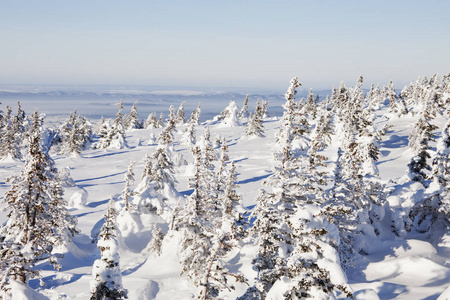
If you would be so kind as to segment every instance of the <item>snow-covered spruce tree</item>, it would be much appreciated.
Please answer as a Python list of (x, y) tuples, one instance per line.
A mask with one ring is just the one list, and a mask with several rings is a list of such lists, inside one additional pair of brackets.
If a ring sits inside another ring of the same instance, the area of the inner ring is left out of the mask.
[(416, 230), (420, 232), (425, 232), (431, 229), (434, 224), (444, 223), (448, 227), (450, 218), (450, 148), (450, 121), (447, 121), (442, 131), (441, 138), (438, 140), (436, 148), (436, 154), (433, 159), (431, 174), (432, 181), (423, 200), (415, 204), (410, 211), (410, 217)]
[(251, 112), (249, 116), (248, 115), (248, 120), (246, 124), (246, 130), (245, 132), (246, 136), (253, 137), (264, 137), (264, 127), (262, 123), (262, 119), (258, 118), (257, 114), (252, 115)]
[(344, 139), (342, 150), (342, 154), (340, 157), (340, 163), (342, 166), (342, 173), (338, 176), (343, 179), (342, 182), (348, 190), (347, 201), (352, 205), (358, 209), (366, 209), (370, 208), (371, 203), (369, 198), (363, 196), (365, 190), (364, 185), (362, 172), (363, 168), (363, 162), (358, 148), (358, 144), (355, 136), (349, 133), (348, 133)]
[(145, 177), (151, 177), (152, 175), (152, 162), (151, 157), (147, 154), (146, 153), (144, 160), (144, 168), (141, 177), (142, 180)]
[(306, 119), (306, 116), (301, 113), (298, 106), (295, 102), (296, 88), (302, 85), (298, 82), (297, 78), (293, 78), (290, 83), (288, 90), (285, 95), (286, 102), (283, 106), (284, 110), (280, 125), (280, 128), (276, 135), (276, 143), (281, 147), (285, 147), (284, 143), (288, 140), (290, 144), (289, 147), (291, 147), (293, 142), (295, 143), (295, 149), (303, 150), (307, 148), (307, 142), (304, 135), (309, 133), (309, 125)]
[(13, 116), (13, 124), (15, 128), (16, 135), (18, 135), (20, 140), (24, 139), (25, 138), (25, 134), (26, 116), (25, 111), (22, 110), (20, 102), (18, 100), (17, 105), (17, 112), (15, 116)]
[(223, 194), (225, 190), (227, 174), (227, 165), (229, 161), (228, 150), (228, 146), (227, 146), (225, 138), (223, 138), (220, 144), (220, 149), (219, 162), (219, 166), (218, 170), (216, 174), (216, 191), (218, 195)]
[(125, 187), (123, 191), (122, 190), (121, 198), (124, 202), (124, 207), (125, 211), (133, 210), (132, 209), (130, 201), (134, 193), (131, 187), (135, 181), (134, 176), (135, 175), (133, 170), (134, 166), (136, 163), (136, 161), (132, 161), (129, 166), (124, 178), (125, 180)]
[(190, 121), (184, 131), (180, 142), (181, 145), (190, 147), (196, 144), (196, 133), (195, 126), (196, 126), (195, 122), (192, 122)]
[(159, 117), (157, 121), (158, 126), (156, 127), (159, 128), (160, 128), (164, 126), (164, 114), (161, 112)]
[(119, 110), (113, 123), (113, 124), (109, 125), (106, 121), (101, 125), (100, 134), (99, 133), (100, 138), (98, 142), (96, 147), (99, 149), (111, 148), (118, 149), (122, 149), (128, 147), (126, 139), (125, 129), (123, 123), (124, 118), (122, 113), (123, 105), (123, 101), (122, 99), (119, 105)]
[[(321, 267), (320, 259), (330, 259), (329, 254), (335, 258), (336, 254), (329, 244), (330, 238), (326, 229), (327, 223), (323, 217), (312, 216), (309, 210), (313, 208), (320, 211), (317, 207), (303, 204), (304, 195), (295, 188), (302, 183), (291, 173), (295, 171), (295, 163), (292, 159), (284, 163), (284, 168), (279, 166), (278, 170), (271, 179), (272, 192), (262, 191), (258, 199), (252, 217), (257, 218), (251, 231), (258, 246), (258, 253), (253, 262), (254, 268), (257, 272), (256, 284), (248, 289), (240, 299), (268, 299), (281, 296), (285, 299), (298, 299), (307, 298), (334, 299), (333, 291), (343, 291), (350, 298), (351, 294), (345, 286), (345, 282), (334, 283), (330, 271), (325, 268)], [(305, 214), (310, 216), (305, 218)], [(325, 249), (330, 252), (325, 253)]]
[(329, 222), (335, 224), (339, 232), (339, 242), (334, 244), (334, 246), (339, 254), (341, 266), (345, 270), (349, 267), (354, 265), (354, 254), (359, 251), (354, 246), (354, 239), (359, 232), (357, 226), (358, 222), (357, 215), (357, 208), (353, 205), (351, 201), (347, 201), (346, 198), (351, 192), (343, 177), (343, 173), (342, 158), (343, 152), (339, 147), (337, 160), (336, 160), (333, 172), (333, 186), (328, 191), (327, 200), (323, 205), (323, 214), (326, 215)]
[(123, 105), (123, 101), (122, 99), (119, 106), (119, 110), (114, 121), (110, 132), (111, 142), (110, 147), (118, 149), (120, 149), (128, 147), (126, 140), (125, 127), (124, 129), (123, 120), (124, 118), (122, 113)]
[(41, 142), (41, 130), (42, 120), (37, 111), (33, 115), (31, 131), (29, 135), (29, 147), (24, 168), (20, 173), (9, 178), (8, 182), (12, 185), (3, 200), (10, 210), (7, 215), (8, 221), (1, 227), (0, 231), (3, 241), (8, 247), (2, 249), (2, 260), (6, 268), (2, 271), (2, 289), (6, 288), (9, 280), (15, 280), (26, 283), (28, 279), (39, 275), (39, 271), (32, 268), (36, 262), (46, 260), (57, 269), (61, 268), (58, 261), (59, 254), (53, 252), (54, 248), (70, 241), (71, 237), (77, 232), (76, 225), (76, 218), (72, 217), (67, 210), (63, 198), (63, 192), (55, 165), (53, 161), (42, 147)]
[(141, 177), (141, 181), (136, 187), (133, 193), (133, 204), (141, 214), (150, 213), (161, 215), (165, 212), (168, 205), (166, 203), (168, 199), (163, 194), (163, 190), (164, 186), (159, 184), (158, 182), (154, 181), (156, 177), (153, 173), (153, 160), (150, 156), (146, 154), (144, 161), (144, 169)]
[(182, 124), (186, 123), (186, 118), (184, 110), (184, 106), (186, 102), (185, 101), (181, 103), (177, 111), (176, 116), (177, 124)]
[(342, 120), (344, 116), (343, 117), (342, 112), (348, 104), (350, 97), (348, 88), (346, 87), (344, 82), (341, 82), (339, 88), (335, 89), (333, 89), (332, 98), (331, 96), (330, 100), (332, 103), (334, 113), (335, 111), (340, 120)]
[(297, 107), (295, 101), (295, 96), (297, 93), (296, 88), (302, 85), (301, 84), (296, 77), (291, 80), (288, 90), (285, 95), (286, 102), (283, 106), (284, 110), (282, 120), (284, 121), (280, 125), (280, 129), (277, 133), (276, 139), (277, 143), (279, 143), (287, 138), (287, 136), (291, 136), (291, 131), (294, 124), (294, 120), (296, 113), (296, 109)]
[(201, 138), (198, 142), (201, 152), (201, 165), (200, 165), (202, 177), (202, 181), (201, 186), (208, 198), (208, 202), (211, 207), (211, 210), (217, 212), (217, 197), (216, 188), (217, 184), (216, 179), (215, 168), (214, 163), (217, 159), (217, 154), (212, 144), (211, 139), (209, 127), (206, 127), (203, 134)]
[(375, 86), (372, 82), (369, 92), (366, 95), (366, 103), (369, 103), (369, 105), (372, 109), (376, 110), (379, 109), (381, 102), (384, 100), (380, 90), (379, 85)]
[(113, 199), (111, 198), (109, 202), (108, 208), (104, 218), (105, 221), (100, 231), (97, 246), (101, 252), (101, 258), (96, 260), (93, 266), (92, 275), (95, 279), (91, 281), (91, 300), (115, 300), (127, 298), (127, 290), (122, 287), (122, 276), (119, 264), (120, 260), (118, 252), (117, 231), (116, 221), (117, 213)]
[(109, 134), (111, 126), (108, 121), (103, 118), (103, 115), (100, 122), (100, 125), (98, 129), (97, 134), (99, 138), (98, 142), (94, 145), (96, 147), (94, 148), (102, 149), (107, 148), (111, 142)]
[(410, 134), (409, 139), (409, 146), (415, 154), (408, 165), (407, 176), (411, 181), (417, 181), (421, 183), (426, 187), (428, 187), (426, 170), (430, 172), (431, 168), (427, 162), (427, 159), (431, 157), (429, 151), (431, 149), (430, 142), (436, 140), (433, 131), (437, 129), (437, 126), (431, 124), (432, 116), (424, 109), (420, 114), (418, 119), (414, 126), (414, 128)]
[(11, 115), (12, 109), (10, 106), (7, 106), (7, 110), (5, 114), (2, 119), (3, 126), (0, 130), (1, 135), (0, 140), (0, 159), (5, 158), (9, 158), (15, 160), (21, 159), (21, 148), (20, 148), (22, 133), (20, 132), (16, 132), (17, 128), (14, 123), (13, 116)]
[(437, 143), (436, 150), (436, 154), (433, 159), (432, 166), (432, 179), (438, 183), (442, 186), (447, 186), (450, 182), (450, 119), (444, 126), (442, 131), (441, 136)]
[(170, 125), (172, 131), (176, 131), (177, 117), (175, 110), (173, 105), (170, 105), (169, 110), (169, 115), (167, 119), (166, 118), (167, 126), (165, 127), (169, 127)]
[(152, 167), (150, 181), (157, 183), (157, 189), (162, 193), (169, 197), (168, 193), (175, 189), (176, 180), (174, 176), (175, 171), (173, 162), (172, 161), (166, 145), (158, 145), (156, 149), (151, 153), (152, 164), (151, 162)]
[(161, 131), (158, 137), (157, 142), (160, 145), (167, 145), (171, 144), (174, 139), (174, 137), (173, 133), (175, 129), (175, 123), (168, 119), (168, 122), (166, 123), (166, 127)]
[(378, 161), (380, 153), (379, 148), (378, 142), (380, 139), (380, 132), (375, 130), (373, 123), (375, 119), (375, 115), (373, 111), (369, 108), (364, 109), (361, 115), (361, 122), (363, 126), (357, 139), (359, 156), (362, 162), (361, 175), (371, 175), (378, 176), (378, 169), (376, 165), (376, 161)]
[(334, 127), (332, 113), (329, 111), (319, 109), (317, 115), (317, 121), (314, 130), (311, 135), (310, 140), (310, 146), (308, 149), (308, 153), (310, 168), (316, 168), (324, 165), (324, 160), (327, 158), (319, 153), (322, 149), (323, 150), (329, 146), (331, 142), (331, 138), (334, 132)]
[(158, 120), (155, 113), (153, 112), (151, 113), (150, 113), (144, 123), (144, 128), (149, 129), (158, 128)]
[[(212, 223), (217, 224), (216, 215), (221, 215), (211, 210), (210, 198), (202, 183), (204, 181), (202, 173), (204, 169), (202, 152), (199, 146), (194, 146), (192, 149), (194, 157), (194, 166), (195, 170), (194, 175), (190, 180), (190, 187), (194, 190), (188, 198), (184, 207), (178, 216), (175, 227), (177, 231), (182, 231), (181, 251), (180, 262), (184, 273), (193, 281), (194, 285), (200, 288), (199, 293), (199, 299), (217, 299), (221, 290), (233, 288), (228, 278), (232, 278), (243, 283), (244, 279), (240, 274), (232, 274), (226, 267), (226, 255), (232, 248), (236, 246), (231, 226), (233, 222), (227, 221), (227, 226), (216, 226)], [(224, 216), (220, 220), (228, 219)]]
[(164, 237), (164, 235), (161, 229), (155, 224), (154, 223), (152, 230), (152, 237), (146, 249), (149, 252), (155, 253), (158, 256), (160, 256), (162, 251), (162, 244)]
[(194, 109), (190, 117), (189, 122), (192, 122), (197, 125), (199, 124), (201, 112), (201, 107), (200, 103), (199, 103), (197, 108)]
[(85, 118), (79, 115), (77, 116), (76, 109), (60, 127), (60, 133), (61, 143), (60, 152), (74, 155), (78, 156), (81, 152), (92, 140), (92, 126), (90, 122)]
[(371, 177), (366, 177), (355, 138), (344, 145), (343, 149), (339, 148), (337, 160), (335, 164), (333, 184), (327, 195), (327, 200), (324, 204), (324, 213), (328, 218), (329, 222), (333, 223), (338, 227), (341, 242), (335, 245), (341, 258), (341, 264), (344, 269), (353, 265), (353, 255), (356, 253), (367, 253), (367, 249), (365, 245), (356, 245), (353, 240), (360, 235), (373, 235), (377, 233), (377, 228), (380, 221), (379, 208), (384, 202), (385, 196), (383, 191), (385, 187)]
[(143, 128), (143, 125), (141, 121), (139, 121), (137, 109), (137, 102), (134, 102), (131, 108), (129, 115), (127, 115), (124, 119), (123, 124), (127, 131), (128, 130), (135, 129), (139, 129)]
[[(3, 129), (4, 125), (4, 113), (0, 108), (0, 131)], [(1, 141), (1, 136), (0, 139)], [(1, 105), (1, 101), (0, 103)]]
[(384, 97), (389, 100), (389, 112), (397, 115), (398, 116), (404, 115), (408, 113), (408, 109), (404, 100), (404, 98), (398, 96), (394, 88), (394, 85), (392, 80), (391, 80), (388, 85), (387, 89), (386, 89)]
[(344, 118), (344, 123), (348, 130), (360, 134), (367, 125), (366, 119), (362, 117), (365, 105), (365, 99), (364, 94), (362, 89), (363, 81), (363, 77), (361, 74), (355, 87), (349, 90), (350, 94), (350, 101), (348, 101), (344, 107), (343, 115), (345, 119)]
[(242, 119), (247, 119), (249, 117), (248, 104), (249, 99), (249, 95), (247, 94), (245, 98), (241, 109), (239, 113), (239, 117)]
[(312, 88), (311, 88), (307, 97), (305, 103), (302, 108), (302, 113), (310, 116), (314, 119), (315, 119), (317, 112), (317, 104), (316, 100), (317, 100), (313, 93)]
[(236, 207), (241, 204), (242, 200), (240, 195), (237, 192), (238, 185), (237, 184), (237, 174), (236, 167), (234, 161), (231, 161), (230, 166), (228, 170), (223, 193), (221, 196), (222, 208), (222, 227), (229, 228), (232, 234), (239, 237), (244, 235), (243, 228), (239, 226), (241, 217), (236, 215)]
[(255, 106), (255, 110), (254, 115), (258, 115), (256, 116), (260, 119), (263, 119), (269, 117), (268, 112), (268, 101), (266, 101), (262, 99), (258, 98), (256, 103)]

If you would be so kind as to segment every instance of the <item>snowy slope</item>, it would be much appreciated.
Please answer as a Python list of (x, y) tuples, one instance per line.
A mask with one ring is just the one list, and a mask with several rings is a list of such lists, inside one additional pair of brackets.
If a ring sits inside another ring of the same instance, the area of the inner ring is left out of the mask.
[[(388, 199), (382, 233), (377, 240), (369, 240), (369, 254), (356, 256), (357, 265), (347, 271), (348, 279), (357, 299), (435, 299), (449, 287), (450, 271), (447, 263), (450, 258), (450, 236), (446, 230), (424, 234), (397, 236), (390, 231), (391, 219), (401, 212), (405, 204), (400, 201), (415, 188), (410, 184), (402, 184), (402, 179), (413, 154), (408, 148), (408, 136), (418, 116), (409, 116), (387, 118), (388, 107), (382, 104), (377, 113), (376, 125), (380, 128), (385, 124), (393, 125), (380, 144), (380, 158), (377, 163), (381, 181), (392, 187), (393, 192)], [(31, 287), (50, 299), (90, 299), (89, 283), (92, 279), (92, 265), (100, 254), (93, 240), (99, 232), (110, 196), (117, 198), (124, 188), (124, 175), (131, 161), (135, 161), (136, 187), (144, 166), (144, 157), (155, 149), (157, 145), (146, 145), (153, 132), (157, 137), (162, 129), (137, 129), (126, 132), (129, 149), (92, 149), (83, 151), (80, 157), (68, 157), (53, 153), (58, 169), (68, 168), (76, 186), (65, 188), (65, 199), (72, 204), (70, 210), (78, 219), (79, 234), (74, 239), (74, 244), (63, 250), (65, 254), (61, 271), (55, 271), (46, 263), (41, 264), (43, 280), (46, 285), (41, 287), (35, 278), (30, 281)], [(129, 290), (129, 299), (191, 299), (196, 297), (198, 290), (185, 275), (180, 276), (181, 270), (178, 261), (179, 237), (174, 233), (170, 239), (165, 239), (161, 257), (148, 253), (146, 247), (151, 238), (152, 224), (164, 224), (162, 220), (147, 215), (143, 217), (138, 233), (129, 227), (124, 229), (120, 253), (124, 288)], [(230, 159), (235, 161), (238, 173), (239, 192), (243, 198), (243, 205), (246, 210), (251, 210), (264, 180), (272, 174), (274, 165), (275, 135), (279, 127), (279, 112), (264, 120), (265, 138), (246, 138), (244, 125), (228, 127), (218, 122), (206, 121), (197, 127), (197, 137), (201, 136), (206, 126), (210, 129), (213, 141), (218, 137), (226, 138)], [(229, 255), (229, 265), (250, 277), (255, 275), (250, 265), (255, 251), (250, 244), (238, 251), (234, 250)], [(0, 163), (0, 198), (9, 189), (6, 178), (21, 171), (23, 162), (5, 160)], [(189, 165), (176, 166), (177, 190), (183, 195), (189, 195), (188, 179), (193, 175)], [(194, 161), (189, 148), (178, 144), (186, 125), (178, 126), (175, 135), (174, 152), (183, 154), (190, 164)], [(220, 101), (214, 104), (208, 103), (201, 114), (216, 115), (228, 104)], [(224, 299), (234, 299), (242, 294), (248, 287), (244, 284), (237, 284), (235, 291), (224, 293)], [(329, 172), (336, 157), (337, 146), (333, 145), (324, 152), (328, 157)], [(45, 122), (48, 127), (61, 122), (68, 116), (55, 114)], [(38, 106), (43, 113), (54, 103), (41, 100)], [(441, 129), (448, 116), (439, 116), (434, 121)], [(98, 116), (104, 112), (101, 105), (95, 105), (91, 114)], [(281, 111), (278, 103), (270, 103), (269, 113)], [(67, 103), (64, 112), (77, 108), (77, 104)], [(0, 223), (5, 223), (6, 215), (4, 211), (0, 215)], [(84, 111), (90, 109), (89, 103), (82, 103)], [(180, 102), (163, 104), (178, 106)], [(5, 101), (2, 105), (15, 105)], [(189, 104), (195, 107), (197, 103), (193, 101)], [(236, 99), (238, 106), (243, 99)], [(141, 118), (146, 119), (146, 114), (142, 113)], [(129, 226), (137, 225), (131, 221)], [(26, 110), (28, 115), (33, 111)]]

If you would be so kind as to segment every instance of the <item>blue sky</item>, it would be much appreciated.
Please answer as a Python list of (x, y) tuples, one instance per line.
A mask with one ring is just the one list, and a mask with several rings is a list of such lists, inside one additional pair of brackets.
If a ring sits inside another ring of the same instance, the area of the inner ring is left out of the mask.
[(86, 84), (159, 85), (191, 87), (245, 87), (275, 89), (286, 87), (293, 76), (298, 76), (305, 87), (328, 88), (342, 80), (352, 86), (362, 73), (367, 87), (372, 83), (386, 84), (391, 78), (399, 89), (420, 75), (444, 74), (450, 71), (450, 1), (365, 1), (359, 0), (337, 1), (269, 1), (259, 0), (195, 1), (143, 1), (57, 1), (0, 1), (0, 84)]

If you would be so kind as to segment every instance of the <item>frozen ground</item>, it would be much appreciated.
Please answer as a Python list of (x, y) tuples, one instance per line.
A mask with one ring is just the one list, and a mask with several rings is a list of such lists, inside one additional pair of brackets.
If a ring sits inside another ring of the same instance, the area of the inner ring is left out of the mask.
[[(38, 280), (30, 280), (30, 286), (48, 299), (89, 299), (92, 264), (99, 256), (96, 245), (91, 242), (100, 229), (109, 197), (120, 194), (124, 187), (124, 175), (131, 161), (137, 161), (135, 171), (138, 184), (143, 167), (144, 157), (155, 149), (155, 145), (146, 145), (152, 133), (158, 134), (161, 129), (141, 129), (126, 132), (129, 148), (117, 150), (85, 150), (79, 158), (52, 155), (59, 169), (68, 167), (76, 186), (66, 188), (65, 197), (71, 204), (71, 211), (78, 219), (78, 227), (82, 232), (74, 238), (74, 245), (65, 250), (66, 254), (62, 262), (62, 270), (58, 272), (46, 264), (40, 265), (45, 286), (40, 288)], [(357, 266), (347, 271), (348, 279), (357, 299), (436, 299), (449, 287), (450, 271), (447, 263), (450, 258), (450, 237), (446, 228), (432, 233), (409, 235), (402, 239), (390, 232), (390, 216), (388, 212), (378, 240), (369, 246), (369, 254), (357, 256)], [(203, 125), (197, 127), (197, 136), (201, 135), (206, 125), (210, 127), (213, 141), (216, 136), (224, 137), (229, 145), (229, 157), (237, 163), (239, 191), (246, 209), (251, 209), (264, 179), (271, 175), (273, 164), (274, 137), (279, 125), (278, 119), (283, 101), (282, 96), (269, 96), (269, 112), (272, 116), (264, 120), (265, 138), (247, 139), (244, 126), (223, 128), (207, 120), (221, 111), (233, 97), (240, 106), (244, 96), (240, 94), (222, 94), (213, 96), (185, 91), (162, 97), (160, 92), (157, 99), (136, 91), (134, 98), (128, 90), (125, 113), (135, 100), (139, 100), (138, 109), (143, 120), (152, 111), (162, 111), (167, 115), (169, 104), (177, 107), (183, 101), (187, 101), (186, 110), (187, 115), (201, 100)], [(138, 235), (125, 236), (120, 255), (124, 286), (129, 292), (129, 299), (191, 299), (196, 297), (196, 289), (185, 276), (180, 276), (181, 269), (178, 263), (178, 245), (176, 236), (163, 246), (163, 256), (157, 257), (148, 254), (145, 249), (150, 237), (151, 225), (159, 221), (148, 217), (142, 220), (143, 228)], [(97, 123), (100, 116), (111, 117), (117, 112), (117, 104), (125, 92), (121, 91), (113, 95), (98, 97), (90, 94), (87, 100), (80, 94), (58, 97), (46, 95), (15, 97), (9, 91), (0, 98), (3, 110), (7, 104), (15, 107), (15, 101), (20, 100), (27, 114), (31, 114), (35, 107), (47, 114), (46, 125), (53, 126), (64, 120), (73, 109)], [(407, 139), (416, 118), (409, 116), (399, 119), (383, 118), (386, 112), (383, 106), (379, 113), (378, 124), (390, 123), (395, 126), (387, 133), (381, 145), (381, 156), (378, 162), (381, 180), (394, 186), (395, 191), (388, 200), (387, 212), (401, 208), (401, 203), (397, 202), (403, 193), (411, 192), (411, 186), (394, 185), (404, 174), (412, 154), (407, 148)], [(23, 163), (5, 161), (0, 163), (0, 198), (9, 189), (5, 179), (21, 170)], [(245, 274), (251, 274), (251, 249), (244, 247), (241, 252), (232, 252), (229, 259)], [(188, 186), (189, 166), (178, 166), (176, 175), (178, 191), (185, 196), (190, 193)], [(175, 151), (183, 154), (190, 164), (193, 160), (189, 150), (178, 143), (184, 126), (179, 126), (174, 145)], [(246, 285), (240, 284), (234, 292), (224, 295), (224, 299), (234, 299), (245, 291)], [(330, 147), (328, 151), (330, 160), (335, 160), (336, 148)], [(441, 127), (446, 120), (442, 116), (434, 121)], [(0, 224), (6, 220), (5, 212), (0, 212)], [(251, 111), (256, 98), (261, 96), (256, 95), (250, 98)], [(32, 294), (29, 299), (38, 299)]]

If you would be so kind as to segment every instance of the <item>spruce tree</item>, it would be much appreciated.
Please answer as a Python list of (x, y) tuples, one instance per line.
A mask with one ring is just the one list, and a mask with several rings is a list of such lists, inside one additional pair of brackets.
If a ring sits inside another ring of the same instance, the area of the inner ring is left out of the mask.
[(8, 158), (15, 160), (21, 159), (21, 151), (20, 146), (21, 142), (21, 138), (22, 132), (16, 132), (17, 128), (14, 123), (14, 119), (12, 115), (11, 116), (12, 111), (11, 107), (7, 105), (7, 111), (3, 118), (3, 127), (0, 131), (1, 135), (0, 142), (0, 158)]
[(422, 183), (426, 188), (428, 185), (426, 171), (431, 171), (431, 166), (427, 163), (427, 159), (431, 157), (429, 150), (431, 149), (430, 142), (436, 140), (433, 131), (438, 128), (430, 122), (432, 118), (425, 109), (420, 114), (418, 119), (414, 126), (414, 128), (409, 137), (409, 146), (415, 154), (408, 165), (407, 177), (412, 181), (417, 181)]
[(243, 105), (239, 113), (239, 117), (243, 119), (247, 119), (249, 116), (248, 105), (249, 95), (247, 94), (244, 100)]
[(410, 212), (410, 217), (412, 220), (416, 230), (420, 232), (425, 232), (430, 230), (434, 224), (443, 222), (447, 227), (450, 219), (450, 149), (450, 121), (447, 121), (442, 131), (441, 138), (438, 140), (436, 148), (436, 154), (433, 159), (430, 178), (432, 181), (429, 187), (430, 192), (426, 193), (422, 200), (415, 203)]
[(61, 147), (60, 150), (61, 153), (66, 153), (78, 156), (82, 150), (86, 148), (88, 144), (92, 141), (92, 126), (89, 121), (83, 117), (77, 114), (75, 110), (60, 128)]
[(258, 118), (257, 114), (252, 115), (251, 112), (248, 117), (248, 121), (247, 121), (245, 134), (250, 137), (254, 136), (255, 137), (264, 137), (264, 127), (262, 123), (262, 119)]
[[(194, 163), (195, 171), (194, 175), (190, 180), (190, 187), (194, 190), (188, 198), (184, 207), (177, 220), (176, 229), (182, 232), (181, 250), (180, 263), (185, 274), (193, 281), (194, 285), (201, 288), (199, 294), (199, 299), (217, 299), (221, 290), (233, 288), (228, 278), (233, 278), (241, 283), (245, 279), (239, 274), (233, 274), (226, 267), (226, 263), (225, 258), (227, 253), (237, 246), (235, 236), (232, 232), (234, 221), (229, 216), (232, 212), (223, 216), (217, 220), (217, 216), (221, 216), (222, 212), (215, 211), (221, 208), (219, 203), (212, 204), (210, 195), (204, 185), (204, 180), (203, 172), (207, 169), (201, 165), (205, 163), (204, 156), (199, 146), (192, 147), (194, 158)], [(234, 206), (234, 202), (229, 204)], [(233, 212), (235, 208), (230, 208)], [(231, 190), (228, 194), (232, 195)]]
[(152, 164), (151, 162), (152, 167), (150, 181), (157, 183), (157, 189), (164, 193), (166, 191), (175, 189), (175, 185), (177, 181), (174, 176), (175, 171), (174, 166), (169, 153), (166, 146), (162, 145), (158, 145), (156, 149), (151, 153)]
[(143, 128), (143, 124), (139, 121), (138, 117), (137, 106), (137, 102), (134, 102), (131, 108), (130, 112), (131, 113), (124, 118), (123, 124), (127, 131), (128, 130), (135, 129), (139, 129)]
[(122, 192), (121, 197), (124, 202), (124, 207), (126, 212), (127, 211), (132, 210), (130, 200), (133, 195), (134, 194), (132, 189), (131, 188), (134, 182), (134, 174), (135, 176), (133, 169), (136, 162), (137, 161), (132, 161), (129, 166), (124, 178), (125, 180), (125, 187), (123, 191)]
[(59, 255), (53, 252), (56, 246), (62, 245), (70, 240), (73, 235), (78, 232), (76, 228), (76, 219), (70, 215), (65, 207), (66, 203), (63, 199), (63, 192), (57, 170), (53, 161), (42, 147), (40, 129), (42, 125), (42, 120), (37, 111), (33, 115), (31, 131), (29, 135), (29, 147), (24, 168), (20, 173), (9, 178), (8, 182), (12, 185), (2, 201), (8, 205), (8, 219), (6, 223), (0, 230), (0, 234), (3, 238), (4, 242), (11, 246), (2, 250), (2, 259), (6, 265), (6, 269), (2, 274), (2, 281), (5, 285), (11, 279), (26, 283), (29, 277), (39, 276), (39, 271), (31, 268), (40, 260), (46, 260), (57, 269), (61, 268), (58, 259)]
[(146, 129), (150, 129), (157, 128), (159, 127), (158, 120), (155, 113), (154, 112), (149, 114), (145, 122), (144, 121), (144, 126)]
[(315, 119), (317, 112), (317, 104), (316, 99), (312, 91), (312, 89), (310, 89), (309, 93), (306, 99), (305, 104), (302, 108), (302, 113), (310, 116), (314, 119)]
[[(264, 183), (273, 189), (269, 191), (262, 190), (257, 200), (257, 204), (252, 214), (252, 218), (256, 218), (251, 232), (258, 247), (257, 257), (253, 261), (253, 266), (257, 273), (256, 284), (250, 287), (240, 299), (264, 299), (282, 295), (286, 299), (312, 298), (316, 297), (333, 298), (333, 291), (342, 291), (351, 296), (346, 287), (339, 284), (334, 284), (328, 270), (319, 267), (319, 260), (325, 256), (324, 249), (331, 248), (326, 237), (328, 233), (325, 229), (327, 222), (324, 217), (301, 217), (307, 205), (315, 205), (308, 201), (310, 191), (304, 180), (308, 177), (308, 168), (305, 168), (305, 158), (304, 153), (300, 153), (292, 147), (294, 140), (292, 126), (293, 95), (295, 94), (295, 87), (299, 85), (296, 79), (292, 79), (286, 98), (285, 111), (278, 136), (279, 149), (275, 156), (276, 164), (273, 175)], [(314, 198), (322, 197), (318, 188)]]
[(176, 116), (177, 123), (182, 125), (183, 124), (186, 122), (186, 118), (184, 110), (184, 106), (186, 102), (185, 101), (181, 103), (177, 111)]
[(111, 198), (109, 202), (108, 208), (104, 218), (105, 221), (100, 231), (99, 238), (97, 242), (97, 246), (101, 252), (101, 258), (96, 260), (94, 263), (92, 273), (94, 279), (91, 283), (91, 300), (115, 300), (127, 298), (127, 290), (122, 287), (122, 277), (120, 267), (120, 260), (118, 252), (118, 244), (117, 239), (118, 229), (116, 223), (117, 213), (113, 199)]
[(100, 137), (96, 147), (99, 149), (111, 148), (118, 149), (122, 149), (128, 147), (126, 139), (125, 129), (123, 123), (124, 118), (122, 113), (123, 107), (123, 101), (122, 99), (119, 105), (119, 110), (112, 124), (110, 125), (106, 122), (102, 123), (99, 135)]
[(189, 147), (195, 145), (196, 141), (196, 133), (195, 126), (196, 126), (194, 122), (189, 122), (183, 133), (182, 140), (181, 138), (180, 144), (184, 146), (188, 146)]

